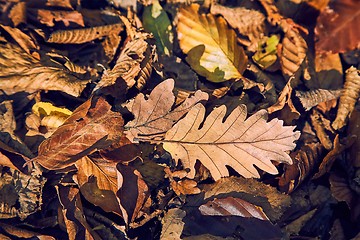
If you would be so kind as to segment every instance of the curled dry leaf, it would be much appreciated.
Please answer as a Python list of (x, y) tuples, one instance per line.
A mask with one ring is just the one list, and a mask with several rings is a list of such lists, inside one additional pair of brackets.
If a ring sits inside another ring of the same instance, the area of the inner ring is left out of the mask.
[(125, 127), (127, 129), (126, 134), (131, 142), (138, 142), (139, 138), (146, 138), (146, 136), (157, 135), (162, 135), (171, 128), (173, 124), (189, 111), (197, 102), (208, 99), (208, 95), (206, 93), (199, 91), (195, 92), (194, 96), (188, 98), (179, 106), (172, 110), (171, 108), (174, 104), (175, 98), (172, 92), (174, 85), (174, 79), (167, 79), (154, 88), (147, 100), (145, 100), (145, 96), (142, 94), (137, 95), (135, 98), (125, 105), (128, 109), (128, 110), (134, 114), (134, 119), (126, 124)]
[(177, 123), (167, 132), (163, 141), (163, 145), (164, 149), (170, 152), (176, 161), (180, 159), (184, 168), (190, 168), (189, 178), (195, 177), (195, 170), (194, 166), (197, 159), (209, 170), (213, 178), (216, 180), (230, 175), (226, 166), (229, 166), (246, 178), (259, 177), (259, 174), (254, 165), (267, 172), (276, 175), (278, 171), (270, 160), (291, 164), (292, 160), (286, 152), (291, 150), (296, 146), (293, 142), (301, 136), (299, 131), (294, 132), (294, 127), (283, 126), (283, 120), (274, 119), (267, 123), (267, 114), (266, 110), (260, 110), (246, 120), (246, 108), (243, 104), (234, 109), (224, 122), (226, 107), (223, 105), (213, 110), (200, 128), (200, 124), (204, 121), (205, 109), (203, 105), (197, 103), (189, 112), (185, 117)]
[(202, 215), (219, 216), (233, 216), (250, 217), (257, 218), (261, 220), (269, 220), (265, 213), (263, 211), (261, 207), (252, 204), (242, 199), (238, 198), (230, 197), (219, 199), (215, 198), (215, 199), (207, 202), (207, 203), (200, 206), (199, 209)]
[[(241, 46), (237, 44), (236, 33), (228, 27), (226, 21), (221, 17), (216, 18), (210, 14), (198, 14), (199, 5), (193, 4), (185, 8), (181, 8), (178, 14), (178, 23), (177, 28), (180, 47), (183, 52), (187, 54), (186, 60), (197, 73), (206, 77), (209, 81), (216, 82), (221, 82), (233, 79), (241, 79), (247, 64), (247, 58)], [(250, 83), (244, 81), (244, 87), (248, 88), (252, 87)]]
[(360, 40), (360, 34), (357, 30), (360, 24), (360, 9), (358, 5), (360, 3), (356, 0), (343, 0), (341, 1), (330, 1), (328, 7), (323, 10), (317, 20), (317, 24), (315, 29), (318, 39), (315, 46), (317, 51), (331, 51), (334, 53), (341, 52), (345, 52), (349, 50), (352, 50), (359, 46)]
[(305, 109), (307, 111), (308, 111), (313, 107), (323, 102), (329, 101), (335, 99), (337, 99), (340, 95), (341, 90), (337, 90), (319, 89), (313, 89), (315, 90), (305, 91), (307, 92), (301, 91), (295, 91), (295, 94), (299, 99), (302, 105)]
[(90, 99), (78, 107), (62, 126), (57, 129), (50, 138), (46, 139), (39, 147), (39, 155), (33, 159), (44, 167), (51, 170), (60, 169), (65, 168), (72, 165), (79, 159), (95, 150), (107, 147), (120, 138), (123, 130), (123, 120), (120, 114), (110, 110), (111, 106), (102, 98), (94, 99)]
[(336, 130), (343, 128), (346, 124), (346, 121), (348, 117), (353, 110), (360, 96), (360, 71), (353, 66), (346, 70), (346, 77), (343, 89), (341, 93), (336, 118), (332, 124), (332, 127)]
[(315, 109), (314, 108), (310, 116), (311, 123), (316, 133), (317, 138), (318, 138), (322, 145), (328, 150), (332, 149), (332, 142), (329, 135), (328, 136), (327, 130), (330, 134), (330, 132), (334, 133), (330, 125), (330, 120), (329, 120), (317, 110)]
[[(200, 193), (200, 189), (197, 186), (197, 182), (193, 180), (188, 179), (184, 179), (187, 174), (188, 173), (184, 170), (183, 170), (172, 172), (167, 166), (164, 170), (166, 174), (165, 177), (169, 178), (171, 187), (178, 196), (186, 195), (191, 194), (196, 194)], [(181, 180), (176, 180), (176, 178), (178, 178)]]
[(96, 39), (109, 35), (113, 33), (120, 33), (123, 29), (123, 23), (114, 23), (116, 24), (111, 24), (103, 26), (99, 26), (88, 28), (77, 29), (69, 30), (61, 30), (53, 32), (46, 41), (50, 43), (67, 44), (79, 44), (89, 42)]
[[(114, 90), (109, 92), (115, 97), (119, 97), (120, 93), (116, 84), (120, 84), (120, 89), (123, 89), (125, 95), (126, 90), (134, 86), (139, 78), (143, 77), (146, 75), (150, 76), (152, 69), (148, 64), (148, 63), (152, 64), (156, 56), (153, 47), (154, 45), (150, 43), (152, 38), (151, 34), (143, 32), (133, 27), (127, 19), (123, 16), (122, 20), (125, 24), (129, 40), (125, 45), (121, 52), (119, 57), (116, 62), (114, 67), (110, 70), (105, 72), (97, 85), (93, 91), (96, 92), (99, 88), (106, 92), (105, 88), (110, 87), (108, 88), (114, 87)], [(143, 82), (139, 87), (139, 88), (145, 84)], [(143, 75), (147, 70), (148, 74)]]
[(73, 96), (79, 96), (89, 81), (89, 79), (83, 78), (73, 74), (62, 66), (57, 64), (55, 65), (48, 61), (39, 61), (26, 53), (14, 45), (10, 44), (6, 44), (0, 46), (0, 66), (1, 70), (0, 75), (0, 88), (8, 94), (12, 94), (17, 92), (24, 91), (31, 93), (41, 90), (53, 90), (62, 91)]
[(309, 177), (320, 164), (322, 157), (323, 147), (318, 143), (311, 143), (305, 145), (299, 150), (290, 154), (293, 161), (292, 165), (284, 165), (284, 171), (283, 175), (279, 179), (279, 187), (280, 191), (284, 192), (289, 193), (293, 192), (301, 183)]
[(264, 36), (265, 30), (265, 16), (260, 12), (252, 9), (248, 9), (241, 7), (236, 8), (232, 8), (216, 4), (212, 4), (210, 11), (213, 15), (220, 14), (224, 17), (231, 27), (238, 30), (241, 35), (248, 37), (248, 47), (253, 50), (257, 49), (257, 44), (260, 39)]
[(306, 56), (307, 50), (307, 44), (303, 37), (301, 36), (299, 31), (296, 27), (289, 24), (291, 26), (285, 30), (285, 35), (282, 42), (282, 46), (280, 54), (280, 60), (282, 71), (285, 76), (292, 76), (298, 71)]

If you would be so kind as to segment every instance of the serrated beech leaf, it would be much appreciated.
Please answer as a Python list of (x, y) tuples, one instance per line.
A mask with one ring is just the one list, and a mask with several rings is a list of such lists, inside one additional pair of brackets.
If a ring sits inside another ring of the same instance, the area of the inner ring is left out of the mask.
[(40, 144), (38, 152), (39, 156), (33, 159), (44, 167), (51, 170), (61, 169), (70, 166), (79, 159), (94, 150), (110, 146), (112, 142), (120, 138), (123, 130), (123, 120), (120, 113), (113, 112), (110, 110), (111, 106), (102, 97), (96, 100), (90, 99), (78, 107), (68, 119), (54, 132), (52, 136)]
[(189, 178), (193, 178), (195, 174), (194, 166), (197, 159), (208, 169), (215, 180), (228, 176), (229, 172), (226, 166), (229, 166), (246, 178), (255, 177), (259, 177), (259, 174), (254, 165), (267, 172), (273, 174), (278, 173), (277, 169), (271, 162), (271, 160), (280, 162), (293, 163), (290, 157), (285, 151), (292, 150), (295, 146), (294, 141), (298, 139), (300, 135), (299, 131), (294, 132), (294, 126), (283, 126), (283, 121), (276, 118), (267, 123), (267, 112), (264, 110), (260, 110), (246, 120), (246, 107), (243, 105), (239, 106), (224, 120), (227, 108), (223, 105), (213, 110), (207, 118), (201, 128), (200, 126), (204, 119), (205, 109), (201, 104), (196, 104), (189, 112), (186, 116), (176, 124), (166, 133), (163, 146), (176, 160), (180, 159), (184, 167), (190, 169)]

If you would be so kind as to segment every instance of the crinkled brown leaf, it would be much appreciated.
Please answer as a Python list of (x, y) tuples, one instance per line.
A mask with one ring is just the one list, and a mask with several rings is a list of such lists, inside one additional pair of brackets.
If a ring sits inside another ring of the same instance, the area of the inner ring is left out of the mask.
[(343, 89), (340, 96), (340, 100), (338, 105), (338, 109), (337, 113), (336, 118), (332, 124), (332, 127), (336, 130), (343, 128), (346, 124), (346, 121), (348, 117), (353, 110), (360, 96), (360, 71), (353, 66), (346, 70), (346, 77)]
[(228, 169), (225, 166), (229, 166), (245, 177), (259, 177), (259, 174), (254, 165), (267, 172), (275, 175), (279, 172), (270, 160), (292, 164), (292, 160), (286, 152), (292, 150), (295, 146), (295, 142), (299, 137), (301, 132), (294, 132), (294, 127), (290, 126), (283, 126), (283, 121), (278, 119), (274, 119), (267, 123), (267, 114), (266, 110), (260, 110), (246, 120), (246, 107), (242, 105), (234, 109), (224, 122), (226, 107), (223, 105), (218, 108), (214, 109), (206, 119), (200, 129), (200, 124), (204, 121), (205, 109), (202, 104), (197, 104), (190, 110), (188, 114), (166, 133), (163, 146), (165, 150), (169, 151), (176, 160), (180, 159), (184, 167), (190, 169), (189, 178), (193, 178), (195, 174), (194, 166), (197, 159), (211, 172), (212, 177), (216, 180), (229, 175)]
[(111, 24), (103, 26), (99, 26), (88, 28), (77, 29), (69, 30), (61, 30), (53, 32), (46, 41), (50, 43), (67, 44), (79, 44), (89, 42), (96, 39), (109, 35), (115, 32), (120, 33), (121, 32), (123, 28), (123, 24), (121, 23), (114, 23), (116, 24)]
[[(151, 34), (142, 31), (133, 27), (127, 19), (123, 17), (122, 19), (126, 27), (129, 40), (124, 46), (114, 66), (111, 70), (105, 72), (94, 90), (94, 91), (109, 87), (115, 88), (110, 92), (115, 98), (125, 94), (126, 90), (134, 86), (137, 82), (138, 78), (144, 77), (144, 73), (141, 71), (150, 71), (148, 63), (152, 64), (156, 55), (154, 51), (154, 45), (150, 43), (152, 38)], [(124, 92), (120, 94), (118, 89), (120, 89)], [(116, 88), (116, 84), (121, 85)], [(143, 82), (139, 87), (144, 85)]]
[(265, 213), (263, 212), (262, 208), (252, 204), (242, 199), (238, 198), (230, 197), (219, 199), (216, 198), (200, 206), (199, 209), (202, 215), (219, 216), (233, 216), (250, 217), (257, 218), (263, 220), (269, 220)]
[(241, 35), (248, 37), (248, 46), (251, 46), (251, 49), (254, 50), (257, 48), (257, 44), (262, 37), (264, 36), (265, 32), (265, 16), (260, 12), (252, 9), (248, 9), (241, 7), (232, 8), (216, 4), (212, 4), (210, 11), (213, 15), (220, 14), (224, 17), (231, 27), (238, 30)]
[(19, 48), (11, 44), (6, 44), (0, 46), (0, 66), (1, 70), (0, 75), (0, 88), (8, 94), (12, 94), (17, 92), (24, 91), (31, 93), (41, 90), (55, 90), (62, 91), (73, 96), (79, 96), (89, 80), (86, 76), (80, 76), (73, 74), (62, 66), (58, 64), (54, 64), (49, 61), (39, 61), (26, 53)]
[(114, 142), (120, 139), (123, 129), (123, 120), (121, 114), (114, 112), (110, 110), (111, 106), (102, 98), (94, 99), (90, 99), (78, 107), (62, 126), (57, 129), (50, 138), (46, 139), (39, 147), (39, 155), (32, 160), (39, 163), (44, 167), (48, 169), (61, 169), (69, 166), (73, 164), (82, 157), (90, 153), (94, 150), (104, 148), (109, 146)]
[(67, 27), (69, 27), (71, 23), (72, 24), (76, 24), (76, 25), (84, 27), (85, 26), (83, 17), (81, 13), (77, 11), (65, 11), (57, 10), (37, 9), (30, 9), (26, 12), (31, 15), (31, 14), (35, 15), (37, 19), (40, 23), (44, 24), (49, 27), (54, 27), (56, 23), (57, 22), (61, 22)]
[(116, 193), (118, 190), (116, 162), (109, 161), (105, 159), (101, 158), (95, 158), (83, 157), (74, 164), (78, 170), (76, 174), (76, 180), (80, 187), (80, 190), (83, 196), (90, 202), (108, 212), (113, 212), (122, 215), (118, 201), (116, 195)]
[(302, 184), (304, 180), (311, 175), (320, 164), (322, 160), (322, 156), (323, 148), (320, 143), (311, 143), (303, 146), (297, 151), (290, 154), (291, 158), (292, 156), (293, 164), (284, 166), (284, 171), (283, 175), (279, 179), (279, 189), (283, 192), (289, 193), (293, 192), (296, 188)]
[(191, 109), (196, 103), (202, 100), (207, 100), (208, 96), (207, 94), (201, 91), (195, 92), (194, 96), (188, 98), (179, 106), (172, 110), (171, 108), (174, 104), (175, 98), (172, 92), (174, 85), (174, 80), (170, 79), (167, 79), (155, 87), (148, 98), (146, 100), (144, 95), (140, 94), (134, 99), (125, 105), (134, 115), (135, 119), (127, 123), (124, 127), (127, 129), (126, 134), (131, 142), (138, 142), (137, 138), (148, 135), (149, 136), (157, 134), (164, 135), (164, 133), (172, 127), (172, 125)]
[(354, 134), (357, 138), (353, 144), (350, 148), (350, 156), (351, 162), (353, 166), (359, 168), (360, 166), (360, 111), (358, 110), (353, 111), (353, 112), (349, 121), (349, 127), (347, 132), (348, 136), (353, 136)]
[(318, 138), (321, 143), (325, 148), (325, 149), (329, 150), (331, 149), (333, 145), (332, 144), (331, 135), (328, 134), (334, 133), (334, 132), (331, 127), (331, 122), (322, 114), (317, 110), (313, 109), (310, 116), (311, 123), (316, 133), (317, 138)]
[[(198, 14), (199, 5), (193, 3), (191, 6), (180, 9), (178, 15), (179, 21), (177, 26), (178, 36), (180, 47), (187, 56), (186, 60), (197, 73), (206, 77), (209, 81), (216, 82), (221, 82), (233, 79), (241, 79), (247, 63), (247, 58), (241, 46), (237, 43), (235, 31), (228, 28), (226, 21), (221, 17), (216, 18), (212, 15)], [(251, 87), (249, 82), (244, 82), (244, 87), (249, 88)]]
[(313, 89), (315, 90), (305, 91), (295, 91), (295, 94), (299, 99), (302, 105), (305, 109), (307, 111), (308, 111), (313, 107), (319, 104), (320, 103), (335, 99), (337, 99), (340, 95), (341, 90), (337, 90), (317, 89)]
[(331, 51), (334, 53), (341, 52), (345, 52), (349, 50), (352, 50), (359, 46), (360, 40), (360, 34), (358, 30), (357, 30), (360, 24), (360, 11), (359, 4), (358, 0), (342, 0), (340, 1), (330, 1), (328, 7), (323, 10), (317, 20), (317, 24), (315, 29), (318, 39), (315, 46), (317, 51)]
[[(166, 173), (165, 177), (169, 178), (171, 187), (175, 193), (179, 196), (191, 194), (199, 194), (200, 190), (197, 185), (197, 182), (193, 180), (189, 179), (185, 179), (186, 175), (188, 174), (187, 171), (183, 170), (172, 172), (168, 167), (164, 169), (165, 174)], [(179, 177), (179, 180), (175, 179)]]

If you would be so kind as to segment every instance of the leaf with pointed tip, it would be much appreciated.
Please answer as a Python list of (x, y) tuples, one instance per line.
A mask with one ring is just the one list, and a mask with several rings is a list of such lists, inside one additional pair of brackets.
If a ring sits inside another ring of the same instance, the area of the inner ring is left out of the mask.
[(106, 102), (104, 98), (100, 98), (95, 101), (91, 98), (77, 108), (69, 118), (55, 131), (51, 137), (42, 142), (39, 148), (39, 155), (33, 159), (47, 169), (53, 170), (65, 168), (72, 165), (79, 159), (97, 149), (108, 147), (114, 142), (120, 139), (123, 129), (123, 121), (122, 117), (119, 113), (111, 111), (111, 105)]
[(242, 47), (238, 45), (235, 31), (229, 28), (225, 20), (221, 17), (216, 18), (210, 14), (198, 14), (199, 5), (193, 3), (191, 6), (180, 9), (178, 16), (179, 21), (177, 27), (180, 46), (184, 53), (188, 54), (186, 60), (197, 73), (206, 77), (209, 81), (216, 82), (221, 82), (233, 79), (240, 79), (247, 65), (247, 57)]
[(264, 110), (260, 110), (246, 120), (246, 107), (242, 105), (233, 110), (231, 114), (224, 120), (227, 108), (223, 105), (212, 111), (203, 124), (205, 109), (201, 104), (196, 104), (186, 116), (176, 124), (166, 133), (163, 146), (165, 150), (169, 151), (176, 160), (180, 159), (184, 167), (190, 169), (189, 178), (193, 178), (195, 174), (194, 166), (197, 159), (208, 169), (215, 180), (228, 176), (229, 172), (226, 166), (229, 166), (242, 175), (247, 178), (260, 176), (254, 165), (267, 172), (275, 175), (279, 172), (270, 160), (292, 164), (292, 160), (286, 151), (292, 150), (295, 146), (293, 142), (299, 138), (300, 132), (293, 132), (294, 127), (290, 126), (283, 126), (283, 121), (276, 118), (267, 123), (267, 112)]

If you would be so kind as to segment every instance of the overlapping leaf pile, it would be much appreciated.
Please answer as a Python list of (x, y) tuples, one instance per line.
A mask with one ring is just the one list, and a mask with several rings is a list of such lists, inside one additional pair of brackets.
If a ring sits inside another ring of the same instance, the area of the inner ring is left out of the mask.
[(183, 1), (33, 1), (0, 1), (0, 170), (0, 239), (192, 239), (276, 239), (299, 238), (342, 239), (359, 238), (360, 218), (360, 157), (359, 99), (360, 93), (360, 35), (356, 28), (359, 24), (359, 12), (356, 0), (322, 1), (275, 1), (271, 0), (243, 1), (234, 7), (229, 1), (195, 4)]

